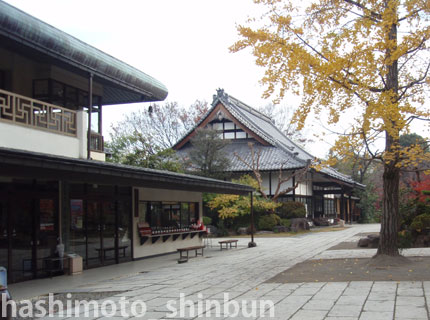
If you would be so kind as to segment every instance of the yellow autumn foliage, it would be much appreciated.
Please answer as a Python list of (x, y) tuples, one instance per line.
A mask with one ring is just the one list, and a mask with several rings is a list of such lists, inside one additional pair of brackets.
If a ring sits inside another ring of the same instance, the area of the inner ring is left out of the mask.
[[(222, 219), (233, 218), (250, 214), (251, 204), (250, 196), (244, 196), (225, 194), (219, 194), (207, 203), (210, 209), (217, 211), (220, 218)], [(261, 197), (254, 192), (253, 201), (254, 210), (263, 211), (272, 211), (281, 205), (279, 204)], [(258, 185), (257, 181), (247, 174), (237, 180), (233, 180), (233, 182), (249, 185), (257, 189)]]
[(301, 130), (309, 115), (325, 113), (328, 118), (328, 124), (336, 125), (343, 119), (347, 119), (348, 127), (333, 148), (332, 153), (340, 158), (351, 157), (350, 150), (357, 150), (364, 144), (368, 154), (386, 164), (396, 168), (414, 165), (430, 158), (429, 154), (415, 148), (402, 149), (398, 143), (399, 135), (409, 132), (416, 119), (430, 119), (430, 108), (425, 105), (430, 76), (430, 57), (428, 48), (430, 39), (430, 6), (427, 0), (313, 0), (308, 1), (254, 0), (256, 4), (268, 9), (260, 18), (250, 19), (247, 24), (238, 26), (239, 39), (230, 49), (233, 53), (250, 47), (257, 64), (265, 69), (265, 74), (261, 81), (266, 88), (264, 96), (279, 101), (289, 92), (299, 95), (303, 99), (293, 118)]

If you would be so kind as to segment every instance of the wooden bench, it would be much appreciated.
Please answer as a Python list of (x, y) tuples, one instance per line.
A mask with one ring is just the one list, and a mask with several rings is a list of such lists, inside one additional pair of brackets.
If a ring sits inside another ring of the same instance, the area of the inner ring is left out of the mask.
[[(199, 255), (204, 256), (203, 255), (203, 253), (205, 246), (203, 245), (199, 246), (194, 246), (182, 248), (178, 248), (177, 250), (180, 254), (180, 259), (179, 257), (178, 263), (183, 263), (188, 261), (189, 257), (189, 251), (195, 251), (195, 255), (196, 257)], [(186, 256), (182, 254), (185, 252), (186, 252)], [(201, 250), (201, 253), (199, 254), (199, 250)]]
[[(99, 248), (96, 248), (96, 252), (97, 250), (100, 258), (103, 253), (103, 259), (106, 259), (106, 253), (109, 251), (114, 251), (115, 249), (115, 247), (104, 247), (103, 249)], [(121, 249), (122, 251), (122, 257), (125, 257), (126, 255), (126, 250), (128, 246), (118, 246), (118, 253)]]
[(220, 246), (220, 250), (224, 249), (223, 248), (224, 243), (225, 245), (225, 249), (228, 249), (228, 246), (229, 244), (231, 249), (234, 243), (234, 247), (237, 248), (237, 244), (238, 240), (222, 240), (224, 241), (219, 241)]

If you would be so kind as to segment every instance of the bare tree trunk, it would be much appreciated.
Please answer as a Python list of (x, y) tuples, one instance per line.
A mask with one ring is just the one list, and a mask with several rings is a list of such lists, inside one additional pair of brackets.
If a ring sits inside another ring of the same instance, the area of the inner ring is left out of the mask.
[(400, 173), (399, 169), (394, 166), (388, 165), (384, 165), (383, 184), (383, 199), (381, 223), (380, 238), (377, 254), (378, 255), (382, 254), (392, 256), (398, 256), (399, 252), (397, 244), (398, 223), (399, 203), (399, 183)]
[[(386, 124), (391, 130), (385, 132), (386, 136), (385, 141), (385, 152), (390, 155), (384, 164), (383, 183), (383, 199), (381, 223), (380, 239), (378, 247), (377, 255), (399, 256), (398, 243), (397, 245), (398, 231), (399, 195), (400, 171), (397, 165), (399, 161), (399, 150), (398, 152), (400, 130), (396, 121), (401, 118), (399, 114), (395, 114), (386, 120)], [(387, 67), (386, 84), (386, 88), (393, 94), (391, 98), (391, 104), (398, 104), (398, 61), (394, 60)], [(391, 24), (388, 34), (388, 41), (394, 41), (395, 45), (391, 48), (387, 49), (386, 56), (389, 62), (393, 54), (397, 47), (397, 21)], [(385, 2), (388, 9), (392, 0)], [(392, 13), (395, 17), (396, 12)]]

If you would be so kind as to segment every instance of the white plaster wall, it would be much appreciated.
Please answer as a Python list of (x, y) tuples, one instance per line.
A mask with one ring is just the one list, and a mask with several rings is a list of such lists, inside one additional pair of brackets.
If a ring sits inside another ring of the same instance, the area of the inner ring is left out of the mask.
[[(133, 239), (134, 243), (133, 258), (140, 258), (165, 253), (174, 252), (179, 248), (201, 245), (203, 241), (197, 234), (192, 240), (189, 235), (186, 239), (182, 239), (182, 236), (178, 237), (174, 242), (171, 236), (166, 242), (163, 242), (161, 236), (153, 245), (151, 239), (147, 240), (144, 245), (140, 245), (140, 238), (137, 231), (138, 218), (133, 215)], [(199, 210), (200, 220), (202, 217), (202, 193), (198, 192), (191, 192), (179, 190), (170, 190), (146, 188), (135, 188), (139, 190), (139, 201), (167, 201), (190, 202), (199, 202)], [(194, 255), (190, 251), (191, 256)], [(133, 207), (135, 203), (133, 200)]]
[[(271, 177), (272, 183), (272, 195), (274, 194), (278, 185), (278, 183), (279, 171), (277, 170), (273, 171), (272, 171)], [(281, 191), (290, 188), (292, 185), (292, 179), (289, 180), (282, 184), (282, 186)], [(283, 177), (287, 177), (291, 173), (287, 171), (284, 171), (283, 173)], [(292, 190), (288, 193), (286, 194), (290, 195), (293, 194)]]
[(0, 122), (0, 146), (2, 147), (56, 155), (76, 158), (80, 158), (80, 142), (78, 138), (49, 132), (9, 123), (5, 122)]
[(0, 121), (0, 147), (29, 151), (75, 158), (86, 158), (87, 154), (87, 137), (86, 135), (87, 121), (86, 113), (82, 111), (77, 111), (77, 135), (76, 137), (59, 134), (52, 132), (30, 127), (28, 127), (17, 124)]
[(311, 173), (307, 173), (307, 195), (309, 196), (313, 195), (313, 187), (312, 183), (313, 179), (313, 174)]
[(296, 195), (305, 196), (307, 195), (307, 183), (305, 180), (304, 182), (300, 182), (296, 190)]
[[(261, 172), (262, 182), (263, 190), (267, 193), (265, 194), (269, 194), (270, 190), (270, 184), (269, 186), (270, 181), (269, 180), (270, 176), (268, 172), (263, 172), (262, 174)], [(272, 185), (272, 195), (274, 191), (273, 187), (273, 183)], [(251, 176), (254, 178), (254, 177), (252, 174)]]
[[(293, 186), (293, 182), (292, 177), (291, 179), (282, 184), (282, 190), (284, 190)], [(277, 181), (279, 174), (279, 172), (275, 172), (275, 182), (276, 180), (275, 189), (276, 187), (278, 182)], [(288, 172), (283, 172), (283, 176), (287, 177), (287, 176), (292, 173)], [(290, 191), (290, 192), (286, 194), (291, 195), (293, 194), (293, 191)], [(273, 186), (272, 187), (273, 189)]]
[(106, 157), (105, 153), (101, 152), (97, 152), (91, 151), (90, 156), (92, 160), (101, 161), (103, 162), (106, 161)]
[(79, 141), (79, 158), (86, 159), (87, 159), (87, 140), (88, 117), (87, 113), (82, 110), (78, 110), (77, 113), (77, 137)]
[[(163, 242), (161, 237), (153, 244), (150, 238), (147, 240), (144, 245), (140, 245), (140, 239), (137, 234), (137, 231), (135, 231), (135, 236), (134, 249), (134, 258), (138, 258), (147, 257), (155, 255), (176, 252), (178, 248), (182, 248), (187, 247), (200, 245), (202, 244), (202, 240), (197, 234), (192, 240), (189, 235), (186, 239), (182, 239), (182, 236), (178, 237), (174, 242), (171, 236), (166, 242)], [(195, 253), (193, 252), (189, 252), (191, 258)]]
[(296, 190), (296, 195), (305, 196), (311, 196), (313, 191), (312, 190), (312, 175), (309, 173), (307, 173), (303, 181), (300, 182)]

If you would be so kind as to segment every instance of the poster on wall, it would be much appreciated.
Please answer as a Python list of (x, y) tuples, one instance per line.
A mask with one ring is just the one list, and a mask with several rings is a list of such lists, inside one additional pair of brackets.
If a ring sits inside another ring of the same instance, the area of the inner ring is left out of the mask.
[(40, 230), (43, 231), (54, 231), (54, 215), (55, 207), (54, 200), (52, 199), (40, 199), (39, 207), (40, 219)]
[(71, 200), (71, 228), (74, 230), (81, 230), (83, 227), (83, 200)]

